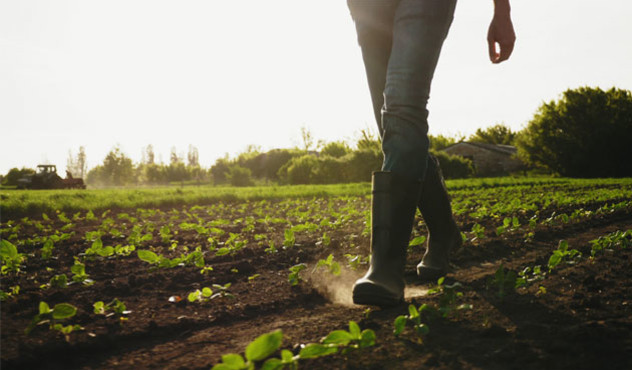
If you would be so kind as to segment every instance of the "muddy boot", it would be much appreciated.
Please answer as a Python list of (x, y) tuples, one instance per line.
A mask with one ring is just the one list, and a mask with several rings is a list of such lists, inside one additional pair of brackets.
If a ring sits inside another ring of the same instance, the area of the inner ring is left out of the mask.
[(434, 282), (449, 271), (449, 253), (463, 245), (460, 231), (453, 217), (450, 201), (437, 158), (430, 154), (428, 161), (428, 167), (424, 181), (418, 206), (429, 231), (427, 250), (417, 268), (418, 275), (421, 280), (427, 282)]
[(391, 172), (374, 172), (373, 177), (372, 204), (371, 265), (365, 276), (357, 280), (353, 288), (353, 300), (355, 304), (385, 306), (391, 306), (400, 303), (404, 297), (404, 271), (406, 259), (406, 254), (414, 218), (416, 205), (420, 196), (421, 183), (408, 180)]

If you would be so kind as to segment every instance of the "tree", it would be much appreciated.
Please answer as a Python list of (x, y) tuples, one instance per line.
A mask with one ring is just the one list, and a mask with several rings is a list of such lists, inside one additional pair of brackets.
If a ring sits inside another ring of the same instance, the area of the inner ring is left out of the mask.
[(143, 153), (143, 163), (146, 164), (151, 165), (155, 164), (155, 155), (153, 147), (153, 145), (149, 144), (145, 149)]
[(67, 162), (67, 171), (71, 173), (73, 177), (82, 178), (87, 174), (87, 166), (85, 148), (82, 146), (80, 146), (76, 157), (73, 157), (71, 149), (69, 150)]
[(312, 134), (309, 130), (309, 129), (304, 126), (302, 127), (301, 128), (301, 137), (303, 149), (308, 152), (310, 149), (314, 144), (314, 138)]
[(14, 168), (10, 169), (8, 173), (3, 177), (2, 181), (2, 185), (11, 186), (17, 186), (19, 179), (28, 175), (32, 175), (36, 173), (36, 171), (32, 169), (23, 167), (22, 169)]
[(116, 146), (107, 154), (102, 165), (100, 165), (94, 168), (88, 173), (86, 182), (93, 184), (111, 185), (115, 185), (119, 186), (123, 185), (127, 185), (135, 182), (135, 175), (134, 166), (131, 159), (124, 154), (118, 146)]
[(503, 124), (496, 124), (496, 125), (488, 127), (484, 129), (479, 128), (469, 139), (470, 142), (475, 142), (502, 145), (513, 145), (516, 135), (509, 127)]
[(621, 177), (632, 176), (632, 119), (632, 93), (628, 90), (614, 88), (604, 91), (599, 88), (581, 87), (565, 91), (560, 99), (541, 105), (533, 118), (518, 136), (517, 141), (520, 156), (529, 164), (543, 166), (564, 176), (577, 177)]
[(459, 136), (451, 137), (442, 135), (432, 136), (434, 135), (429, 135), (430, 148), (437, 151), (442, 150), (454, 144), (465, 141), (465, 136)]
[(343, 157), (344, 155), (348, 154), (351, 150), (347, 144), (343, 141), (337, 141), (335, 142), (331, 142), (324, 144), (321, 150), (320, 154), (326, 156), (337, 158)]
[(182, 158), (177, 154), (176, 148), (175, 146), (171, 148), (170, 157), (170, 164), (175, 164), (180, 163), (182, 162)]
[(188, 166), (191, 167), (199, 167), (199, 154), (198, 149), (194, 146), (189, 144), (189, 148), (187, 156), (188, 162)]

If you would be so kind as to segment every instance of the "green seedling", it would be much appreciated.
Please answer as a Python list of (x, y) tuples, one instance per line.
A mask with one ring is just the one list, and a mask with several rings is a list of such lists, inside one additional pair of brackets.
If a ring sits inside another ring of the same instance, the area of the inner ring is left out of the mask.
[(211, 370), (247, 370), (254, 369), (257, 362), (265, 361), (261, 366), (261, 370), (298, 369), (299, 361), (318, 358), (338, 353), (340, 348), (344, 354), (352, 350), (365, 348), (375, 345), (375, 333), (369, 329), (361, 331), (359, 326), (352, 320), (349, 324), (349, 331), (341, 330), (332, 331), (318, 343), (310, 343), (302, 346), (297, 356), (288, 350), (281, 350), (280, 358), (270, 357), (281, 347), (283, 336), (280, 330), (261, 335), (247, 346), (245, 353), (245, 358), (238, 354), (229, 354), (222, 356), (222, 362), (214, 366)]
[(347, 258), (347, 264), (351, 269), (355, 271), (361, 265), (363, 265), (368, 264), (369, 260), (369, 256), (365, 257), (360, 256), (362, 255), (356, 255), (347, 254), (343, 255)]
[(51, 309), (46, 302), (40, 302), (39, 307), (39, 313), (34, 317), (29, 325), (25, 330), (25, 334), (29, 335), (35, 327), (45, 324), (49, 324), (49, 330), (56, 330), (63, 334), (66, 340), (69, 341), (69, 335), (72, 331), (84, 329), (78, 325), (73, 325), (63, 326), (60, 322), (72, 317), (76, 315), (77, 308), (67, 303), (63, 303), (57, 304)]
[(54, 276), (50, 279), (48, 284), (44, 285), (44, 287), (49, 288), (66, 288), (68, 285), (68, 279), (66, 275), (64, 274), (60, 274)]
[(329, 246), (331, 242), (331, 239), (329, 235), (325, 232), (324, 232), (321, 238), (322, 244), (325, 246)]
[(542, 270), (540, 265), (537, 265), (532, 268), (530, 267), (526, 267), (518, 273), (518, 277), (516, 280), (515, 288), (520, 288), (525, 287), (534, 282), (543, 280), (547, 274)]
[(159, 230), (159, 232), (161, 239), (163, 243), (169, 243), (173, 235), (172, 236), (171, 229), (170, 225), (163, 225)]
[(2, 290), (0, 290), (0, 301), (5, 301), (12, 297), (19, 295), (20, 287), (21, 286), (18, 285), (10, 287), (10, 291), (6, 292)]
[(41, 258), (45, 260), (51, 258), (52, 256), (52, 252), (54, 248), (54, 244), (52, 239), (48, 238), (41, 248)]
[(288, 276), (288, 280), (292, 286), (296, 286), (302, 278), (299, 275), (302, 270), (306, 269), (306, 264), (302, 263), (290, 267), (290, 272)]
[(104, 315), (107, 317), (114, 315), (122, 316), (131, 313), (131, 311), (127, 310), (126, 305), (121, 301), (117, 298), (114, 298), (110, 303), (106, 304), (102, 301), (95, 302), (93, 305), (95, 315), (96, 314)]
[(100, 236), (94, 240), (90, 248), (86, 249), (85, 254), (87, 256), (94, 256), (107, 257), (112, 256), (115, 252), (114, 247), (110, 246), (104, 247), (102, 240), (101, 240)]
[(290, 228), (291, 229), (286, 229), (284, 232), (284, 239), (283, 246), (286, 248), (290, 248), (294, 246), (296, 241), (294, 232), (295, 231)]
[[(269, 357), (281, 347), (283, 335), (281, 331), (279, 330), (273, 332), (261, 335), (246, 346), (245, 358), (238, 354), (228, 354), (222, 356), (222, 362), (213, 366), (212, 370), (249, 370), (255, 368), (255, 363), (262, 361)], [(281, 369), (284, 365), (280, 367), (268, 367), (264, 364), (262, 369)]]
[(410, 304), (408, 308), (409, 314), (407, 315), (401, 315), (396, 318), (394, 322), (394, 335), (399, 336), (404, 330), (407, 324), (412, 325), (415, 332), (420, 336), (425, 335), (429, 333), (429, 329), (428, 325), (422, 322), (421, 314), (425, 311), (433, 311), (430, 305), (424, 304), (417, 309), (414, 305)]
[(71, 268), (71, 273), (73, 274), (72, 279), (74, 282), (81, 283), (85, 285), (92, 285), (94, 282), (85, 271), (85, 265), (77, 260), (76, 259), (74, 264)]
[(408, 250), (410, 253), (414, 247), (422, 245), (426, 242), (427, 238), (426, 236), (422, 235), (423, 236), (418, 236), (414, 238), (410, 242), (408, 246)]
[(248, 282), (255, 282), (253, 281), (261, 275), (257, 273), (257, 274), (252, 275), (248, 277)]
[(590, 241), (591, 247), (591, 257), (595, 257), (599, 253), (601, 253), (606, 250), (612, 251), (617, 248), (624, 249), (632, 247), (632, 230), (628, 230), (624, 232), (617, 230), (617, 231)]
[(508, 231), (512, 231), (517, 229), (520, 227), (520, 223), (518, 218), (514, 216), (514, 217), (510, 218), (508, 217), (503, 219), (503, 225), (498, 227), (496, 230), (497, 237)]
[(457, 290), (463, 286), (460, 283), (456, 282), (450, 285), (444, 285), (445, 277), (440, 277), (437, 282), (437, 286), (429, 290), (427, 294), (439, 294), (439, 307), (438, 312), (445, 318), (454, 312), (466, 309), (470, 309), (473, 307), (468, 304), (462, 304), (457, 306), (457, 300), (463, 296), (462, 292)]
[(318, 268), (323, 267), (327, 267), (330, 273), (331, 273), (336, 276), (340, 276), (341, 270), (340, 266), (338, 262), (333, 261), (334, 256), (332, 254), (328, 254), (330, 255), (325, 259), (320, 259), (313, 270), (312, 273), (316, 271)]
[(10, 272), (20, 272), (20, 269), (23, 262), (25, 262), (26, 258), (23, 254), (18, 252), (17, 247), (6, 239), (2, 239), (0, 242), (0, 257), (2, 261), (1, 274), (4, 275)]
[(264, 249), (264, 253), (265, 252), (269, 254), (273, 254), (278, 252), (278, 250), (275, 246), (274, 242), (271, 240), (268, 248)]
[(575, 263), (577, 259), (581, 258), (581, 252), (575, 249), (568, 250), (568, 242), (564, 240), (560, 240), (558, 247), (549, 258), (548, 265), (549, 273), (555, 268), (562, 262), (565, 261), (570, 264)]
[(228, 298), (232, 298), (234, 299), (235, 297), (229, 290), (231, 283), (227, 283), (223, 285), (217, 284), (213, 284), (212, 286), (216, 291), (217, 292), (210, 297), (212, 299), (220, 297), (221, 298), (227, 297)]
[(502, 299), (508, 295), (514, 292), (517, 285), (517, 275), (515, 271), (505, 269), (502, 263), (496, 271), (493, 277), (488, 280), (488, 286), (492, 286), (497, 288), (497, 293), (498, 297)]
[(472, 226), (471, 233), (471, 234), (475, 236), (472, 238), (472, 241), (479, 240), (481, 240), (485, 238), (485, 227), (477, 223), (476, 223)]

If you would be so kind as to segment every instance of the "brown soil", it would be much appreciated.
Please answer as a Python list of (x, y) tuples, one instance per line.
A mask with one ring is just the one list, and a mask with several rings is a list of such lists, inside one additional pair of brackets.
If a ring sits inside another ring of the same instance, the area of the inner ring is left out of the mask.
[[(284, 335), (283, 347), (295, 351), (304, 343), (316, 342), (332, 330), (346, 328), (350, 319), (377, 332), (377, 345), (371, 348), (300, 363), (303, 369), (407, 369), (412, 368), (557, 369), (632, 369), (632, 249), (624, 249), (603, 253), (591, 261), (589, 241), (614, 231), (632, 229), (632, 214), (620, 212), (562, 226), (537, 228), (533, 241), (524, 242), (523, 232), (509, 233), (499, 237), (491, 235), (475, 243), (468, 243), (453, 255), (454, 272), (448, 275), (447, 282), (461, 282), (463, 295), (458, 302), (472, 304), (472, 309), (459, 311), (445, 318), (427, 318), (431, 333), (421, 338), (408, 330), (397, 339), (393, 334), (393, 321), (399, 315), (407, 313), (408, 303), (438, 305), (438, 296), (424, 293), (430, 286), (416, 283), (414, 270), (423, 251), (417, 250), (409, 254), (407, 269), (407, 303), (391, 309), (367, 308), (351, 305), (349, 299), (351, 284), (362, 272), (345, 269), (338, 279), (321, 270), (311, 275), (315, 262), (332, 252), (340, 263), (345, 260), (340, 249), (351, 237), (357, 253), (368, 254), (368, 239), (357, 222), (330, 232), (331, 244), (325, 248), (319, 241), (319, 236), (299, 235), (294, 248), (282, 249), (283, 227), (254, 230), (269, 235), (280, 250), (274, 254), (263, 253), (261, 246), (250, 244), (233, 256), (205, 255), (206, 264), (213, 266), (214, 271), (203, 275), (193, 266), (153, 270), (134, 253), (127, 257), (86, 261), (86, 270), (96, 283), (90, 287), (75, 283), (66, 288), (39, 289), (55, 274), (68, 273), (74, 257), (89, 245), (82, 239), (86, 231), (96, 229), (99, 223), (83, 222), (69, 241), (55, 246), (54, 259), (43, 261), (39, 258), (39, 246), (33, 248), (24, 274), (3, 276), (1, 289), (20, 284), (20, 294), (2, 303), (1, 311), (2, 369), (139, 369), (143, 368), (176, 369), (208, 369), (219, 362), (222, 354), (243, 352), (247, 344), (259, 335), (280, 328)], [(544, 266), (561, 238), (585, 255), (576, 265), (561, 265), (545, 279), (500, 299), (487, 282), (501, 264), (515, 271), (537, 264)], [(78, 307), (78, 314), (69, 321), (86, 329), (72, 334), (68, 343), (59, 333), (41, 325), (28, 336), (23, 332), (37, 311), (40, 300), (52, 305), (66, 301)], [(234, 299), (222, 297), (201, 303), (191, 303), (186, 300), (187, 293), (206, 286), (229, 283)], [(93, 313), (92, 304), (97, 301), (109, 301), (115, 297), (123, 301), (131, 312), (126, 321)], [(292, 288), (287, 280), (288, 268), (301, 261), (309, 266), (302, 274), (307, 280)], [(180, 245), (202, 243), (197, 236), (181, 234)], [(25, 228), (19, 237), (33, 237), (37, 230)], [(240, 227), (228, 225), (220, 228), (239, 233)], [(185, 298), (175, 304), (168, 300), (173, 295)], [(160, 245), (160, 237), (156, 236), (149, 244)], [(104, 244), (114, 244), (114, 240), (104, 238)]]

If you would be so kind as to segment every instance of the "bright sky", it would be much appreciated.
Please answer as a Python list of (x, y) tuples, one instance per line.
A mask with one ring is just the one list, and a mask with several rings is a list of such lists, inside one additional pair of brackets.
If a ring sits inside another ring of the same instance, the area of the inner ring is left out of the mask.
[[(168, 161), (171, 146), (184, 155), (190, 143), (199, 149), (201, 164), (206, 168), (225, 153), (232, 155), (244, 150), (249, 143), (259, 145), (265, 150), (299, 144), (301, 126), (307, 127), (318, 140), (355, 139), (362, 128), (374, 128), (366, 80), (354, 28), (344, 0), (281, 0), (199, 1), (115, 0), (0, 1), (0, 174), (13, 167), (32, 166), (46, 162), (57, 164), (62, 173), (70, 150), (75, 153), (85, 145), (89, 168), (101, 163), (109, 150), (117, 144), (135, 161), (140, 161), (142, 148), (152, 143), (158, 158)], [(513, 0), (513, 17), (518, 39), (512, 60), (496, 66), (487, 61), (486, 31), (492, 12), (492, 0), (460, 0), (451, 32), (445, 44), (435, 77), (430, 103), (430, 134), (472, 134), (476, 129), (502, 122), (517, 130), (526, 124), (541, 103), (555, 98), (565, 89), (586, 86), (632, 88), (632, 1), (626, 0)]]

